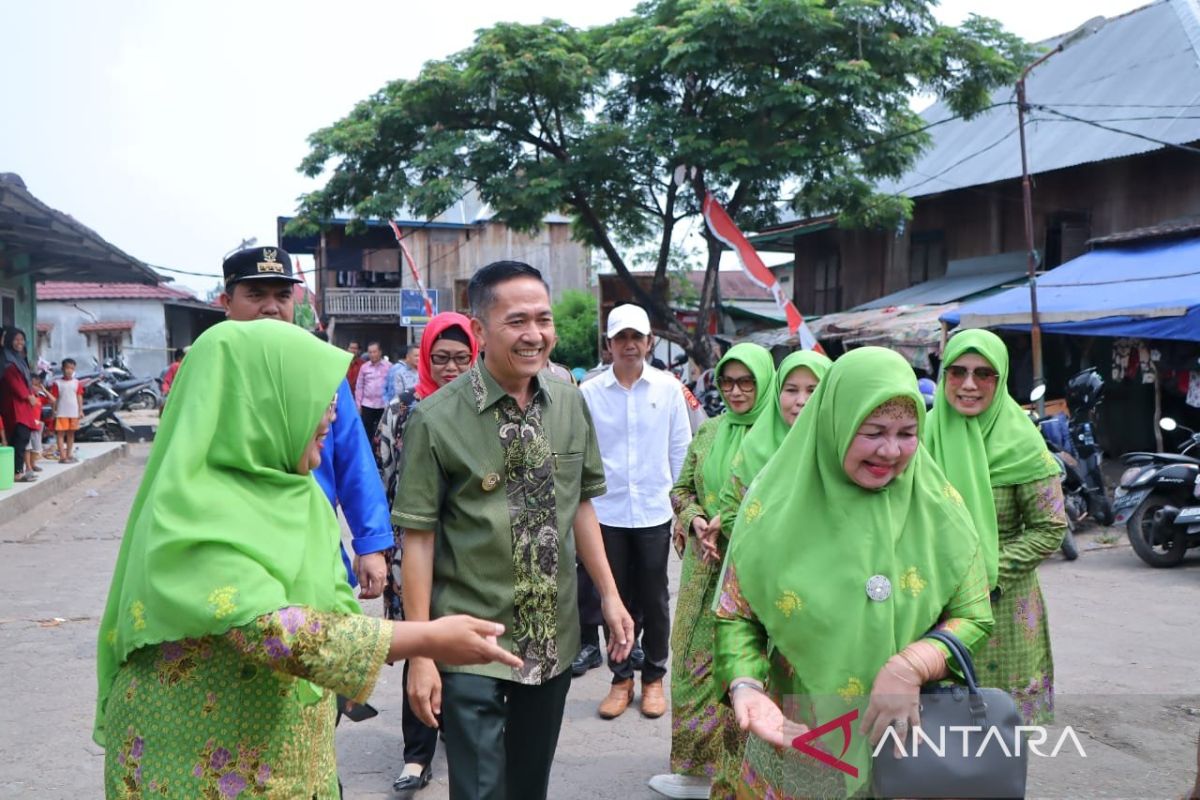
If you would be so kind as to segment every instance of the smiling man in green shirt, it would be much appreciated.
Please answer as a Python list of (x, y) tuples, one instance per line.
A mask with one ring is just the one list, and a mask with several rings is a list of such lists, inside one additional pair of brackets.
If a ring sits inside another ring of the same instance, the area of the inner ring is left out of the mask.
[(393, 510), (393, 523), (406, 529), (402, 574), (406, 619), (421, 620), (468, 612), (506, 624), (501, 644), (523, 660), (523, 667), (452, 668), (424, 659), (411, 660), (408, 691), (414, 710), (427, 724), (436, 725), (439, 712), (445, 726), (451, 800), (534, 800), (545, 797), (571, 675), (570, 665), (579, 648), (575, 553), (599, 589), (614, 660), (623, 660), (632, 648), (634, 626), (620, 599), (606, 559), (598, 521), (589, 499), (605, 492), (604, 472), (592, 422), (580, 392), (570, 384), (540, 373), (556, 341), (549, 291), (539, 271), (521, 262), (501, 261), (478, 270), (469, 286), (473, 330), (485, 355), (471, 370), (417, 405), (406, 425), (401, 476)]

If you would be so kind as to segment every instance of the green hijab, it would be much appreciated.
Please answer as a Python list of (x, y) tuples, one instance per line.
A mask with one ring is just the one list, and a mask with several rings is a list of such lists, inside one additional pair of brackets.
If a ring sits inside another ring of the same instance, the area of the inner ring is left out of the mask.
[[(97, 654), (98, 698), (93, 739), (104, 746), (106, 700), (119, 667), (133, 651), (146, 645), (223, 633), (285, 606), (302, 605), (325, 611), (359, 613), (338, 554), (339, 527), (331, 507), (312, 475), (298, 475), (295, 468), (345, 374), (350, 355), (322, 342), (299, 327), (272, 319), (249, 322), (223, 322), (206, 331), (195, 343), (177, 377), (126, 525), (100, 629)], [(295, 690), (302, 701), (311, 702), (320, 696), (311, 685), (299, 681)]]
[(771, 404), (771, 388), (773, 384), (774, 366), (770, 352), (761, 346), (750, 343), (741, 343), (732, 347), (717, 364), (714, 375), (720, 377), (726, 364), (734, 360), (744, 365), (754, 377), (756, 384), (756, 397), (752, 408), (744, 413), (735, 413), (731, 409), (720, 416), (713, 445), (703, 462), (702, 469), (706, 496), (702, 504), (709, 519), (719, 513), (718, 494), (730, 474), (731, 463), (750, 428)]
[(817, 378), (818, 383), (823, 380), (833, 362), (823, 354), (810, 350), (801, 350), (790, 354), (782, 361), (776, 371), (770, 391), (774, 406), (774, 413), (762, 415), (746, 435), (732, 466), (732, 472), (747, 486), (782, 444), (791, 427), (784, 419), (780, 398), (783, 386), (791, 372), (800, 367), (808, 368)]
[[(924, 406), (913, 371), (900, 355), (880, 347), (864, 347), (850, 351), (833, 364), (780, 447), (752, 483), (743, 502), (728, 552), (743, 594), (777, 650), (788, 660), (805, 692), (806, 724), (825, 723), (853, 709), (865, 711), (874, 678), (886, 660), (934, 626), (968, 570), (979, 546), (972, 522), (957, 493), (920, 444), (905, 471), (881, 491), (867, 491), (851, 481), (843, 467), (844, 457), (863, 421), (880, 405), (899, 397), (911, 403), (920, 426), (924, 423)], [(853, 794), (869, 777), (870, 748), (865, 737), (855, 733), (845, 760), (859, 767), (859, 779), (847, 777), (847, 794)], [(879, 603), (867, 597), (866, 584), (875, 575), (890, 580), (891, 594)]]
[[(955, 335), (949, 342), (943, 355), (943, 371), (925, 435), (925, 442), (934, 458), (963, 497), (979, 532), (990, 587), (996, 587), (999, 555), (998, 522), (992, 487), (1022, 484), (1057, 474), (1058, 468), (1042, 437), (1023, 409), (1007, 392), (1009, 365), (1007, 348), (999, 337), (987, 330), (968, 330)], [(955, 410), (945, 396), (945, 368), (968, 352), (974, 352), (988, 361), (999, 374), (994, 399), (987, 409), (975, 417), (966, 417)]]

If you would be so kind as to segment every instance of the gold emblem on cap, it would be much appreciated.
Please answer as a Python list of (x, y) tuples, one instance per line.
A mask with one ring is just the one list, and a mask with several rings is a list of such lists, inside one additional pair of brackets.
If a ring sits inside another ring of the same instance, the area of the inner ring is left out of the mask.
[(496, 489), (499, 485), (501, 481), (500, 475), (494, 472), (485, 476), (482, 482), (482, 489), (486, 492), (490, 492)]
[(260, 273), (284, 273), (284, 268), (282, 263), (278, 261), (277, 251), (273, 249), (264, 249), (261, 256), (264, 260), (257, 263), (257, 271)]

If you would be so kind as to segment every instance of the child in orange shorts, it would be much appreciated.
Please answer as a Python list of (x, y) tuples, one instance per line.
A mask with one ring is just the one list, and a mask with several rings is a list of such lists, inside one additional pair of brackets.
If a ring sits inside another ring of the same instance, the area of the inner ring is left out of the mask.
[(74, 377), (75, 373), (76, 363), (73, 359), (67, 358), (62, 361), (62, 377), (54, 380), (50, 390), (55, 399), (55, 428), (60, 459), (60, 463), (78, 463), (73, 454), (75, 431), (79, 428), (82, 406), (82, 398), (84, 390), (82, 383)]

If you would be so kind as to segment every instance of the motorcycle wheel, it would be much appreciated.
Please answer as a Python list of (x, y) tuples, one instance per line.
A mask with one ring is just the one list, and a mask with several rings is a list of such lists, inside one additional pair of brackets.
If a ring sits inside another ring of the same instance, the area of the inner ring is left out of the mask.
[(1159, 543), (1155, 541), (1154, 530), (1154, 515), (1156, 511), (1170, 503), (1171, 498), (1164, 493), (1154, 492), (1143, 501), (1127, 521), (1127, 534), (1134, 551), (1144, 562), (1153, 567), (1162, 568), (1177, 566), (1183, 559), (1187, 549), (1184, 537), (1177, 532), (1170, 536), (1168, 541)]
[(1061, 550), (1064, 557), (1067, 561), (1074, 561), (1079, 557), (1079, 553), (1074, 535), (1074, 524), (1069, 521), (1068, 526), (1061, 544)]
[(152, 410), (157, 408), (159, 403), (157, 394), (147, 388), (139, 391), (126, 403), (126, 408), (133, 410)]
[(1097, 466), (1093, 466), (1089, 471), (1089, 482), (1093, 486), (1098, 487), (1098, 491), (1088, 493), (1088, 505), (1089, 513), (1100, 525), (1111, 526), (1115, 520), (1115, 514), (1112, 506), (1112, 502), (1108, 495), (1102, 474)]

